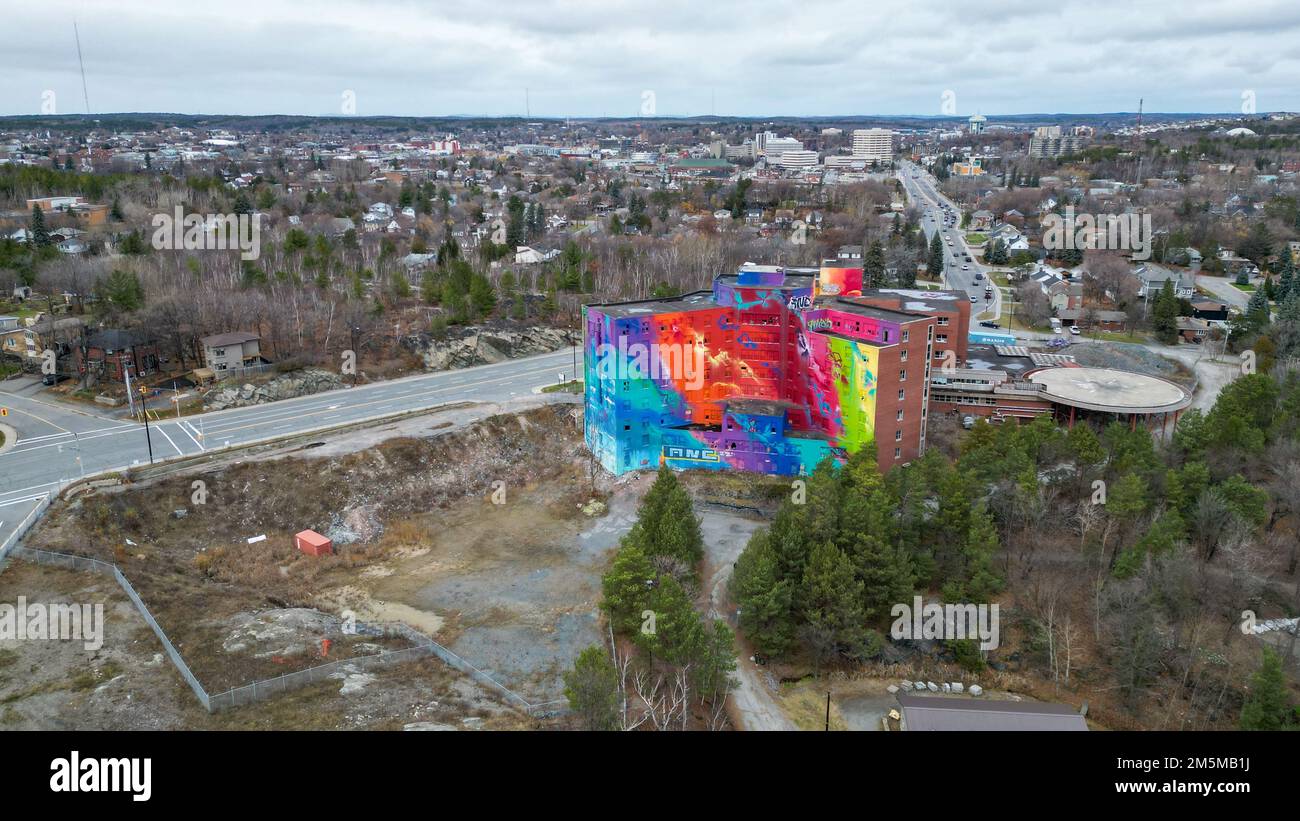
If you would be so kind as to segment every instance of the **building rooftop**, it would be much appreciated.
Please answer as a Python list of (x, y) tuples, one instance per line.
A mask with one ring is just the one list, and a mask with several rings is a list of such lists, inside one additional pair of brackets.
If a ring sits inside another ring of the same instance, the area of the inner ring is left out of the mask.
[(693, 311), (711, 309), (719, 307), (713, 300), (711, 291), (697, 291), (675, 297), (589, 305), (585, 307), (598, 309), (607, 315), (620, 318), (639, 316), (648, 316), (660, 313)]
[(967, 369), (976, 370), (1001, 370), (1013, 375), (1021, 375), (1037, 367), (1026, 351), (1023, 355), (1018, 352), (1012, 353), (1004, 353), (999, 351), (1000, 346), (972, 344), (968, 348), (967, 359), (965, 364)]
[(963, 290), (938, 290), (888, 288), (864, 291), (863, 297), (886, 298), (897, 298), (899, 310), (910, 311), (953, 311), (960, 310), (960, 303), (969, 301), (969, 294)]
[(1070, 367), (1044, 369), (1029, 376), (1030, 381), (1044, 385), (1044, 396), (1058, 403), (1083, 409), (1115, 413), (1152, 414), (1182, 410), (1191, 404), (1192, 398), (1188, 391), (1168, 380), (1142, 374), (1106, 368)]
[(814, 304), (819, 308), (826, 308), (844, 311), (848, 313), (884, 320), (900, 324), (921, 321), (926, 321), (927, 317), (912, 313), (864, 304), (854, 297), (824, 297), (817, 298)]
[(1087, 731), (1088, 727), (1083, 716), (1071, 706), (1062, 704), (981, 700), (898, 693), (897, 698), (903, 709), (903, 723), (907, 731)]
[(204, 337), (201, 340), (202, 344), (209, 347), (220, 347), (239, 344), (250, 341), (260, 340), (260, 336), (256, 334), (245, 332), (230, 332)]

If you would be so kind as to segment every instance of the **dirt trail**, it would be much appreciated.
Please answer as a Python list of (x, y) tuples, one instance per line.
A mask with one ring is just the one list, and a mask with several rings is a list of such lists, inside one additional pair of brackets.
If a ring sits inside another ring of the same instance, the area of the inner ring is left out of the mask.
[[(726, 588), (736, 561), (753, 531), (759, 527), (759, 522), (707, 508), (700, 511), (710, 563), (715, 569), (709, 580), (709, 619), (722, 619), (735, 628), (734, 620), (726, 612)], [(750, 652), (738, 637), (737, 684), (731, 693), (733, 718), (739, 728), (748, 731), (792, 731), (797, 729), (783, 712), (764, 681), (762, 672), (750, 659)], [(729, 531), (724, 535), (717, 531), (724, 528)]]

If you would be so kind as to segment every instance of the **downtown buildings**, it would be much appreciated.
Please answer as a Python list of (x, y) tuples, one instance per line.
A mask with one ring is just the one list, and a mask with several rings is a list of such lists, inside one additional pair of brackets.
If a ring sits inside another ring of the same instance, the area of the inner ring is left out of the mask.
[(862, 269), (828, 265), (819, 269), (748, 265), (715, 278), (711, 289), (674, 298), (585, 306), (585, 443), (606, 469), (616, 474), (665, 464), (674, 468), (734, 469), (784, 475), (805, 475), (827, 456), (840, 461), (863, 447), (873, 448), (882, 471), (916, 458), (924, 452), (931, 367), (964, 362), (971, 303), (962, 291), (862, 290)]

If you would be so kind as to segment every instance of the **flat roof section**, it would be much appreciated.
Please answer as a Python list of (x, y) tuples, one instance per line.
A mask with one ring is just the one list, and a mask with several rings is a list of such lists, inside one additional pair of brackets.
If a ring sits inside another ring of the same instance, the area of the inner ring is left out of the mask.
[(898, 693), (897, 698), (903, 708), (906, 731), (1088, 731), (1086, 721), (1080, 713), (1068, 705), (1046, 703), (967, 699)]
[(1182, 410), (1191, 404), (1192, 396), (1187, 390), (1165, 379), (1121, 370), (1083, 367), (1046, 368), (1028, 375), (1029, 381), (1045, 386), (1043, 396), (1053, 402), (1082, 409), (1114, 413), (1155, 414)]
[(609, 316), (621, 318), (647, 316), (663, 313), (683, 312), (721, 307), (712, 300), (712, 291), (697, 291), (673, 298), (640, 300), (614, 303), (603, 303), (589, 304), (584, 307), (598, 310)]
[(870, 305), (859, 302), (853, 297), (833, 297), (821, 296), (816, 299), (814, 304), (817, 308), (834, 309), (862, 316), (889, 321), (899, 325), (917, 322), (926, 322), (930, 318), (923, 315)]

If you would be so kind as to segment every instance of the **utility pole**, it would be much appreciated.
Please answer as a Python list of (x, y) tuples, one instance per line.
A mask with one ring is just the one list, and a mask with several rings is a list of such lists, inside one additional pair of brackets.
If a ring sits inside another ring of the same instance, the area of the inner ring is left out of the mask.
[(357, 386), (358, 376), (358, 370), (357, 365), (359, 358), (359, 354), (357, 348), (358, 338), (360, 330), (358, 326), (354, 325), (350, 327), (351, 339), (351, 349), (354, 357), (353, 366), (353, 387)]

